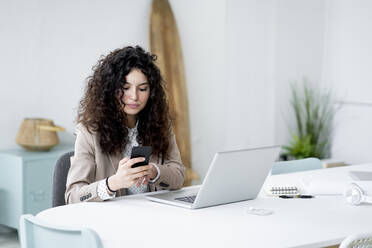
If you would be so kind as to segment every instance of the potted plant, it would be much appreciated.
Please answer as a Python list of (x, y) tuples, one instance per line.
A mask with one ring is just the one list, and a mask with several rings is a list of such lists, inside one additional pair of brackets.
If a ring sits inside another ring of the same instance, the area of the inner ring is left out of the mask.
[(290, 130), (291, 139), (288, 145), (282, 147), (284, 151), (281, 156), (284, 160), (291, 159), (298, 159), (310, 157), (315, 157), (320, 159), (329, 158), (331, 154), (331, 147), (333, 135), (333, 122), (335, 114), (337, 110), (335, 103), (330, 90), (323, 90), (313, 85), (305, 78), (302, 84), (295, 82), (291, 83), (291, 98), (290, 102), (295, 118), (295, 127)]

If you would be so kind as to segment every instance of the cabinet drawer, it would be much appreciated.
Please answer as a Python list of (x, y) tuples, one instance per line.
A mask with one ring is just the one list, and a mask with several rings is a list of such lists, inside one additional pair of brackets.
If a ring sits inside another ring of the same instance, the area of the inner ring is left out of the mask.
[(25, 162), (24, 179), (24, 212), (29, 213), (34, 215), (43, 210), (51, 207), (52, 199), (52, 185), (53, 169), (57, 158), (48, 158), (50, 159), (34, 160)]
[[(18, 228), (19, 222), (19, 217), (23, 212), (23, 201), (22, 194), (23, 190), (22, 185), (23, 185), (22, 174), (23, 174), (22, 167), (22, 159), (18, 157), (14, 156), (10, 156), (6, 154), (0, 154), (0, 224), (15, 228)], [(0, 244), (1, 247), (1, 241)]]

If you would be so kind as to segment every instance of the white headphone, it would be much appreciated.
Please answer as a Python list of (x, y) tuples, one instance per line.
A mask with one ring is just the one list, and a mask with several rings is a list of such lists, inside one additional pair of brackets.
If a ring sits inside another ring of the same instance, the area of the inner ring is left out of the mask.
[(351, 183), (349, 187), (345, 190), (344, 195), (346, 197), (346, 201), (352, 205), (358, 205), (362, 203), (368, 203), (372, 204), (372, 197), (365, 195), (361, 187), (359, 186), (355, 183)]

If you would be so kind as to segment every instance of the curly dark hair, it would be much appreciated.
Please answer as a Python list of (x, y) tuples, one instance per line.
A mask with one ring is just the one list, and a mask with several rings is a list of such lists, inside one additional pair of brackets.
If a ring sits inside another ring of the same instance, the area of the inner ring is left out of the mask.
[[(168, 104), (163, 80), (159, 69), (155, 64), (156, 56), (147, 52), (139, 46), (128, 46), (123, 48), (114, 50), (106, 56), (102, 56), (98, 62), (93, 68), (93, 74), (87, 78), (87, 83), (84, 96), (80, 102), (78, 113), (77, 122), (82, 124), (87, 128), (89, 132), (94, 131), (99, 135), (99, 140), (102, 151), (108, 154), (122, 153), (128, 141), (127, 117), (122, 107), (123, 103), (121, 99), (124, 93), (123, 89), (125, 82), (125, 77), (134, 69), (138, 69), (146, 76), (150, 86), (150, 96), (145, 107), (138, 114), (138, 131), (137, 140), (139, 144), (152, 147), (153, 153), (164, 158), (167, 154), (171, 125)], [(119, 93), (120, 97), (116, 97)]]

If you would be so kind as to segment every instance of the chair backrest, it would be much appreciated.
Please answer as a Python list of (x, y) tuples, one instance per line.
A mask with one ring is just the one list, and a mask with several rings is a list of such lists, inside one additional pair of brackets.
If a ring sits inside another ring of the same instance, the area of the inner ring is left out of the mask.
[(363, 234), (357, 234), (351, 235), (344, 239), (340, 245), (339, 248), (371, 248), (372, 246), (372, 233), (365, 233)]
[(55, 207), (63, 205), (65, 205), (65, 195), (66, 185), (67, 175), (71, 164), (70, 159), (74, 155), (74, 151), (72, 151), (64, 154), (58, 159), (54, 168), (52, 190), (52, 206)]
[(307, 159), (303, 159), (286, 161), (275, 162), (273, 165), (271, 173), (273, 175), (286, 173), (309, 170), (320, 169), (323, 167), (321, 162), (319, 159), (315, 158), (305, 158)]
[(73, 248), (103, 248), (102, 243), (97, 233), (91, 229), (85, 228), (78, 229), (68, 228), (63, 228), (49, 225), (41, 221), (36, 217), (32, 215), (28, 214), (20, 216), (20, 230), (19, 235), (21, 246), (23, 248), (66, 248), (64, 247)]

